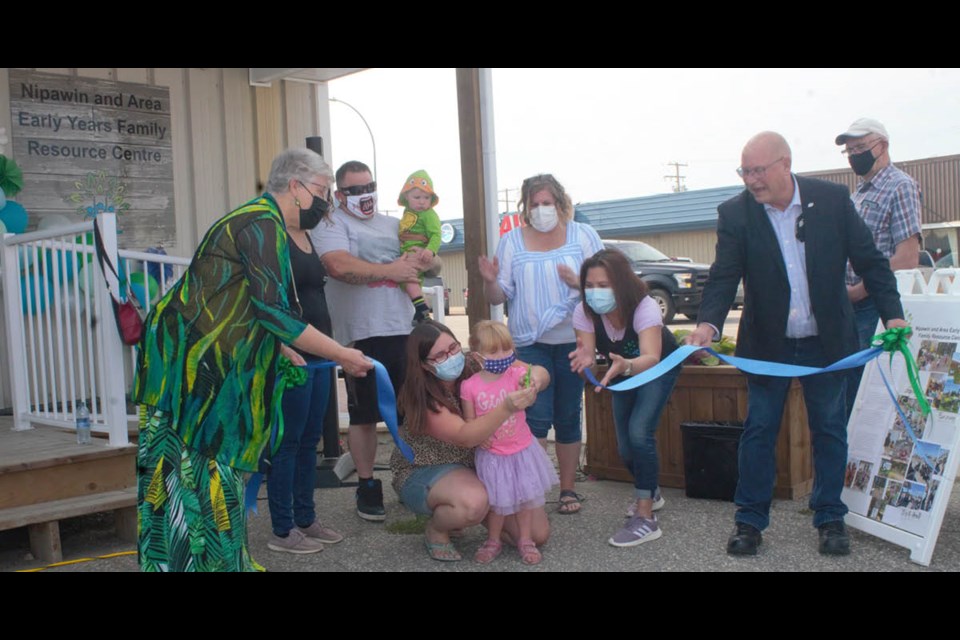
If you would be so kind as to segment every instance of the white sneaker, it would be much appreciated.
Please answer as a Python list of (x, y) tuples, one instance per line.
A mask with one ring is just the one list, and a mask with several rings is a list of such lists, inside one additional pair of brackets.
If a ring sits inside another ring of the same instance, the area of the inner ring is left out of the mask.
[[(663, 508), (666, 502), (661, 494), (659, 489), (657, 489), (654, 495), (653, 500), (652, 511), (656, 512)], [(630, 503), (630, 504), (624, 516), (628, 519), (632, 518), (636, 515), (635, 511), (636, 507), (636, 499)]]

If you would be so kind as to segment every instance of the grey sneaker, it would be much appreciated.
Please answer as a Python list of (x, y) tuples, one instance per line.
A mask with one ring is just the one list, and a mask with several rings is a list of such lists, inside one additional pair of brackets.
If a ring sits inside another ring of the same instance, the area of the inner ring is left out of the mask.
[(307, 527), (297, 527), (297, 529), (309, 538), (328, 544), (336, 544), (343, 540), (344, 536), (338, 532), (330, 528), (323, 525), (319, 520), (315, 520), (312, 524)]
[(293, 528), (285, 539), (272, 534), (267, 545), (270, 550), (298, 554), (308, 554), (320, 552), (324, 549), (322, 542), (309, 538), (298, 528)]
[[(666, 502), (658, 487), (653, 497), (652, 511), (656, 512), (663, 508)], [(634, 499), (630, 504), (625, 514), (625, 518), (629, 519), (634, 517), (636, 515), (635, 511), (636, 507), (636, 502)]]
[(643, 518), (638, 516), (627, 520), (623, 527), (614, 534), (608, 541), (612, 546), (619, 547), (630, 547), (661, 538), (662, 532), (655, 517), (652, 519)]

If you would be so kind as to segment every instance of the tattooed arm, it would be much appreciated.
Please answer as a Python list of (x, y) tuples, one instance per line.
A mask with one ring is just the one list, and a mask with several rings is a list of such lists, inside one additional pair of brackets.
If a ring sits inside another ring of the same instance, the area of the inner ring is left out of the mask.
[(416, 263), (405, 255), (392, 262), (384, 264), (371, 263), (356, 257), (344, 250), (337, 250), (323, 254), (322, 259), (329, 276), (349, 284), (359, 285), (386, 280), (392, 280), (399, 283), (417, 280), (418, 274)]

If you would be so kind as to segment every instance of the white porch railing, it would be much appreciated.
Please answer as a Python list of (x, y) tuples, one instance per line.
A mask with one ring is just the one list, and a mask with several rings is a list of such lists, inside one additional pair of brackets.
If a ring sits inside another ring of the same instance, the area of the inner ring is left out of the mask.
[[(110, 446), (122, 446), (128, 443), (127, 431), (128, 423), (127, 398), (135, 365), (135, 349), (122, 344), (114, 322), (112, 304), (92, 241), (93, 221), (19, 235), (7, 234), (1, 239), (2, 259), (3, 314), (7, 340), (6, 370), (10, 386), (15, 430), (31, 429), (35, 423), (74, 429), (76, 406), (83, 400), (90, 410), (93, 432), (108, 433)], [(143, 303), (147, 310), (181, 275), (189, 259), (123, 250), (119, 252), (123, 273), (132, 274), (159, 270), (158, 291), (150, 291), (149, 278), (142, 276)], [(105, 250), (117, 261), (115, 214), (100, 214)], [(107, 273), (114, 291), (119, 291), (114, 275)]]

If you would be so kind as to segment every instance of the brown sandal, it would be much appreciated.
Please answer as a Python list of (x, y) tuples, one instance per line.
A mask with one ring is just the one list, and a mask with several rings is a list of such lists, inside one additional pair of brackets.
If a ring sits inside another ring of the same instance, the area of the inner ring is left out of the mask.
[(542, 554), (536, 546), (532, 539), (522, 539), (518, 541), (517, 548), (521, 555), (522, 562), (527, 565), (534, 565), (539, 564), (542, 560)]
[(559, 498), (559, 505), (556, 511), (560, 514), (567, 515), (579, 513), (581, 509), (583, 500), (585, 502), (585, 497), (572, 490), (561, 490)]

